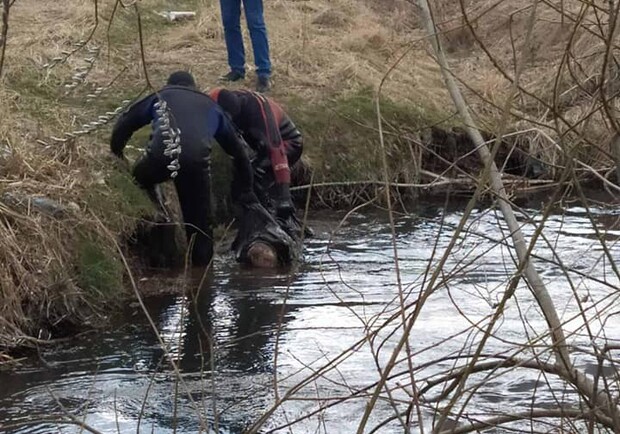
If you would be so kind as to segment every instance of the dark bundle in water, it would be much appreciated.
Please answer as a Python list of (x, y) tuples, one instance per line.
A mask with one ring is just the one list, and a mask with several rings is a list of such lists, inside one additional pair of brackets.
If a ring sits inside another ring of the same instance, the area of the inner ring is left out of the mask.
[(293, 215), (285, 221), (276, 220), (261, 204), (256, 203), (244, 206), (239, 218), (239, 225), (237, 235), (231, 246), (238, 261), (250, 265), (263, 268), (273, 268), (288, 265), (299, 259), (301, 247), (300, 225)]

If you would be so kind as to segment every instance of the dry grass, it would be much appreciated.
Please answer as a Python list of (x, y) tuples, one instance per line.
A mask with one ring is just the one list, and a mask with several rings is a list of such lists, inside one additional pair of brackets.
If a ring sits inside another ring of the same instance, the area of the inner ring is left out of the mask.
[[(617, 116), (616, 80), (617, 68), (613, 61), (605, 72), (604, 64), (606, 41), (599, 34), (606, 34), (608, 29), (607, 2), (598, 1), (590, 4), (576, 0), (559, 2), (542, 2), (538, 4), (528, 53), (519, 84), (520, 91), (508, 129), (539, 127), (560, 144), (551, 160), (558, 160), (564, 150), (578, 143), (588, 145), (579, 152), (587, 163), (597, 166), (609, 164), (608, 145), (614, 132), (607, 114), (602, 109), (600, 85), (605, 73), (604, 95), (611, 100), (612, 116)], [(492, 131), (497, 130), (502, 108), (511, 85), (506, 76), (515, 77), (516, 61), (522, 61), (527, 26), (533, 1), (497, 1), (483, 0), (467, 2), (466, 12), (475, 33), (469, 29), (457, 2), (442, 0), (434, 3), (434, 12), (444, 34), (445, 45), (454, 61), (454, 73), (469, 87), (468, 100), (483, 123)], [(532, 133), (529, 137), (533, 144), (537, 143), (538, 133)], [(481, 50), (483, 45), (489, 54)], [(600, 149), (592, 153), (592, 147)]]

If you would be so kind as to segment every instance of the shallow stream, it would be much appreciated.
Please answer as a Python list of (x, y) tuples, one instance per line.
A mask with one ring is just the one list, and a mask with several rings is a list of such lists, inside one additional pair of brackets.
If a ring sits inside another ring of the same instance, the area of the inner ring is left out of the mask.
[[(432, 277), (426, 273), (430, 261), (434, 270), (464, 212), (462, 207), (446, 210), (439, 206), (429, 206), (396, 216), (396, 236), (401, 292), (395, 271), (391, 232), (386, 213), (377, 211), (354, 213), (341, 225), (342, 214), (315, 214), (310, 221), (317, 235), (306, 243), (304, 264), (290, 274), (246, 271), (228, 259), (218, 260), (211, 280), (195, 299), (189, 295), (157, 297), (147, 300), (148, 311), (181, 376), (177, 376), (140, 306), (132, 302), (104, 332), (86, 334), (52, 348), (41, 348), (40, 357), (29, 360), (17, 372), (0, 373), (0, 431), (25, 433), (82, 432), (76, 424), (80, 421), (101, 432), (187, 433), (202, 432), (241, 433), (274, 405), (276, 382), (279, 398), (288, 398), (265, 423), (260, 432), (323, 433), (355, 433), (379, 375), (377, 365), (385, 367), (403, 332), (399, 306), (408, 305), (406, 312), (411, 313), (420, 294)], [(485, 324), (502, 297), (515, 270), (511, 251), (499, 241), (508, 236), (504, 223), (495, 209), (475, 209), (439, 276), (443, 280), (422, 307), (409, 335), (409, 353), (418, 386), (456, 362), (447, 357), (474, 351), (483, 334), (471, 324)], [(550, 216), (535, 250), (535, 263), (549, 289), (573, 344), (587, 348), (593, 338), (600, 345), (620, 339), (618, 278), (597, 237), (602, 237), (612, 259), (620, 257), (618, 209), (593, 207), (589, 215), (583, 207), (571, 207)], [(574, 403), (577, 398), (558, 381), (528, 370), (513, 370), (490, 378), (471, 397), (463, 414), (472, 418), (531, 408), (555, 408), (562, 403)], [(484, 354), (520, 354), (518, 349), (530, 344), (529, 355), (537, 352), (537, 336), (544, 334), (546, 324), (522, 280), (484, 348)], [(365, 432), (404, 433), (394, 408), (406, 413), (413, 389), (411, 371), (404, 347), (388, 384), (392, 399), (383, 391), (371, 414)], [(432, 425), (433, 411), (423, 407), (408, 414), (412, 432), (419, 432), (420, 415), (427, 433)], [(591, 374), (597, 371), (593, 357), (576, 351), (576, 364)], [(577, 304), (581, 302), (593, 336), (587, 335)], [(179, 285), (179, 279), (153, 275), (163, 284)], [(538, 209), (524, 209), (537, 222), (541, 218)], [(534, 231), (533, 225), (523, 225), (528, 238)], [(557, 264), (558, 260), (571, 272), (565, 273)], [(334, 368), (311, 377), (326, 366)], [(364, 340), (365, 336), (375, 331), (375, 338)], [(428, 391), (426, 396), (435, 396), (439, 390)]]

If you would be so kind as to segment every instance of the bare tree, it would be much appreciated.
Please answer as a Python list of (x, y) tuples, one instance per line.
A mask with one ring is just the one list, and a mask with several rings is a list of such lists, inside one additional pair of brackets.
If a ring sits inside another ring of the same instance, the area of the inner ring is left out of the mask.
[[(466, 129), (476, 146), (489, 178), (489, 183), (496, 198), (504, 219), (509, 229), (518, 259), (518, 268), (527, 282), (546, 319), (552, 341), (552, 346), (555, 357), (555, 373), (574, 386), (582, 393), (589, 398), (598, 411), (605, 424), (613, 420), (614, 427), (618, 428), (618, 407), (614, 399), (607, 393), (597, 390), (597, 386), (582, 372), (576, 370), (571, 360), (562, 324), (553, 301), (538, 272), (532, 263), (530, 254), (536, 239), (528, 246), (505, 190), (500, 173), (493, 159), (493, 155), (486, 144), (470, 113), (467, 105), (450, 70), (433, 18), (428, 2), (424, 0), (419, 0), (421, 15), (448, 90), (464, 122)], [(469, 365), (460, 377), (458, 388), (462, 390), (469, 373), (475, 368), (480, 353), (484, 347), (484, 338)], [(441, 431), (455, 402), (453, 398), (443, 412), (435, 429)], [(513, 91), (507, 99), (504, 113), (508, 115), (517, 89), (513, 86)], [(533, 25), (538, 0), (533, 0), (528, 36)], [(518, 84), (522, 64), (518, 63), (514, 84)], [(521, 58), (526, 58), (529, 53), (528, 37)], [(513, 294), (509, 290), (503, 302)], [(487, 335), (491, 333), (493, 322), (491, 321)], [(501, 304), (498, 308), (497, 315), (501, 315)], [(515, 288), (517, 277), (511, 289)]]

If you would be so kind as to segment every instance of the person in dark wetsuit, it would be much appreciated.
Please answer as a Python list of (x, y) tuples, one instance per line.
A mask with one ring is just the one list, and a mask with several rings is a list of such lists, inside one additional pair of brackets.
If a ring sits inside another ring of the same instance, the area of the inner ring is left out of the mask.
[(255, 154), (253, 161), (254, 172), (256, 177), (255, 190), (261, 202), (268, 208), (272, 209), (278, 218), (287, 219), (294, 211), (290, 191), (290, 168), (300, 159), (303, 149), (302, 135), (290, 118), (274, 100), (258, 93), (246, 90), (230, 90), (217, 88), (210, 91), (209, 95), (229, 114), (234, 124), (239, 128), (244, 139)]
[(162, 202), (157, 193), (157, 185), (173, 177), (185, 223), (188, 242), (193, 239), (191, 256), (193, 265), (204, 265), (209, 263), (213, 255), (210, 178), (210, 154), (214, 138), (234, 160), (234, 168), (239, 181), (235, 199), (240, 203), (252, 204), (258, 202), (253, 190), (253, 173), (246, 146), (225, 114), (207, 95), (197, 90), (192, 75), (181, 70), (170, 75), (166, 86), (136, 103), (123, 113), (114, 126), (110, 142), (111, 152), (123, 159), (123, 149), (134, 132), (151, 122), (152, 133), (144, 153), (133, 167), (133, 175), (138, 184), (145, 189), (152, 200), (162, 208)]
[[(209, 95), (228, 113), (254, 154), (252, 165), (254, 169), (255, 191), (263, 207), (248, 207), (241, 215), (238, 234), (232, 247), (236, 253), (238, 260), (260, 267), (272, 268), (276, 262), (283, 266), (293, 262), (299, 255), (302, 224), (296, 218), (290, 192), (290, 168), (300, 159), (303, 149), (302, 135), (282, 108), (273, 100), (259, 93), (245, 90), (230, 90), (217, 88), (210, 91)], [(232, 186), (233, 193), (238, 188), (236, 178)], [(308, 227), (304, 229), (307, 236), (312, 234)]]

